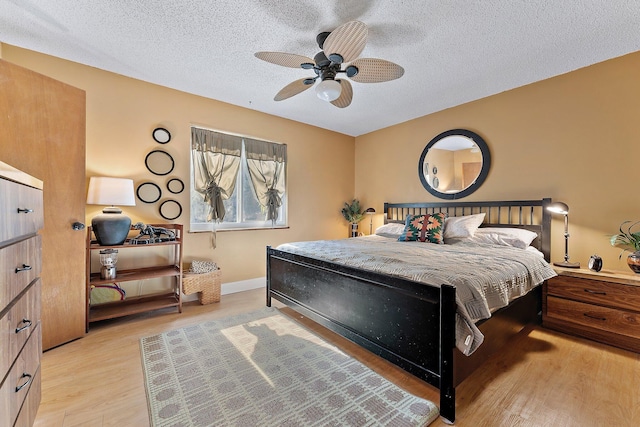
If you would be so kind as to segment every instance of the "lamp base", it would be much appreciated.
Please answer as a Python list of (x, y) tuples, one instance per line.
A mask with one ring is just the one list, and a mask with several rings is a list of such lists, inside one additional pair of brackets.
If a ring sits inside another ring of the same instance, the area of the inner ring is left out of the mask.
[(580, 268), (580, 263), (578, 262), (572, 262), (565, 261), (561, 262), (554, 262), (553, 265), (566, 268)]
[(92, 228), (97, 240), (98, 244), (102, 246), (113, 246), (122, 245), (125, 241), (131, 228), (131, 219), (125, 215), (113, 213), (104, 213), (96, 216), (92, 219)]

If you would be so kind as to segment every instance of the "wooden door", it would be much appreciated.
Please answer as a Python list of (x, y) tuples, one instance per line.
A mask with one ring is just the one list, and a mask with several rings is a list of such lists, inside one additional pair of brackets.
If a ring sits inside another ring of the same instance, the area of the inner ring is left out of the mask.
[(462, 180), (463, 182), (462, 189), (464, 189), (471, 185), (478, 177), (480, 173), (482, 166), (482, 162), (470, 162), (462, 164)]
[(84, 91), (0, 59), (0, 160), (37, 178), (44, 182), (44, 213), (45, 221), (42, 246), (42, 327), (43, 349), (51, 348), (83, 336), (85, 332), (85, 230), (72, 230), (73, 222), (83, 223), (85, 216), (85, 131), (86, 103)]

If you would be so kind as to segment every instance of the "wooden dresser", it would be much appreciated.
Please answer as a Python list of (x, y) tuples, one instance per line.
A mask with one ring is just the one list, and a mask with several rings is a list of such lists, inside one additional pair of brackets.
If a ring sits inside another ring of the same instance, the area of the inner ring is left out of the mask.
[(41, 312), (41, 236), (37, 233), (43, 226), (43, 187), (42, 182), (0, 161), (0, 345), (0, 426), (32, 426), (41, 398), (40, 363), (42, 351), (42, 344), (40, 318)]
[(555, 267), (559, 275), (545, 282), (543, 290), (543, 326), (560, 331), (590, 339), (636, 352), (640, 352), (640, 276), (631, 272), (619, 272), (607, 271), (595, 272), (584, 269), (567, 269)]

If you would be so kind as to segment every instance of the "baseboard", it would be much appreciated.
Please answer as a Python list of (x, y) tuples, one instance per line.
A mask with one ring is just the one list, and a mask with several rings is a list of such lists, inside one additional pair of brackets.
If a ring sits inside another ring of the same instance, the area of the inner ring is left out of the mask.
[[(266, 276), (257, 278), (240, 281), (225, 283), (221, 284), (221, 295), (223, 295), (266, 287)], [(183, 294), (182, 298), (184, 302), (193, 301), (198, 300), (198, 295), (199, 294), (195, 293), (190, 295), (185, 295)]]

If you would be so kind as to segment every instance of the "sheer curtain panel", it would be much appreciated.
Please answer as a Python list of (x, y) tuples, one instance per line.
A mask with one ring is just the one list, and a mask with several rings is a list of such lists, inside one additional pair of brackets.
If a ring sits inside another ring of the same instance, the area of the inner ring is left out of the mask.
[(230, 198), (234, 191), (241, 159), (242, 138), (236, 136), (224, 134), (204, 129), (192, 127), (192, 153), (194, 189), (203, 196), (204, 202), (209, 205), (209, 211), (207, 217), (207, 221), (221, 222), (225, 215), (225, 209), (223, 201)]
[(266, 211), (266, 220), (271, 221), (274, 225), (278, 217), (286, 187), (285, 183), (287, 154), (286, 145), (244, 138), (246, 159), (249, 172), (257, 198), (260, 204)]

